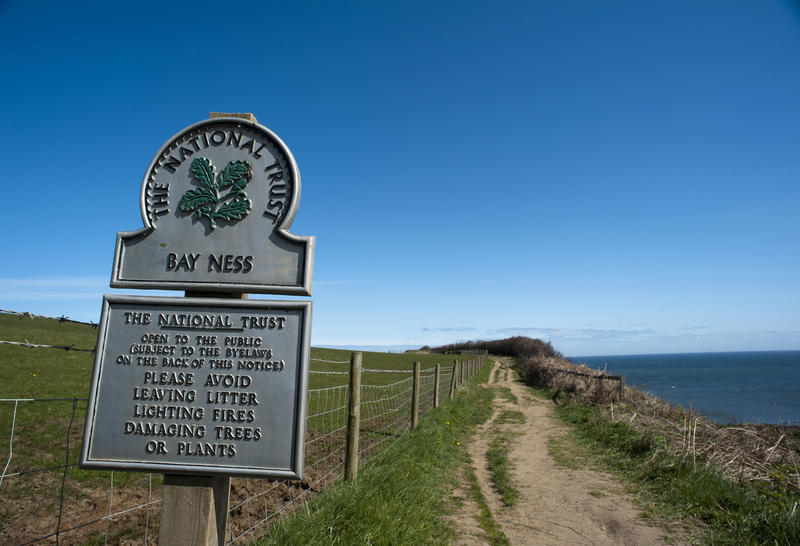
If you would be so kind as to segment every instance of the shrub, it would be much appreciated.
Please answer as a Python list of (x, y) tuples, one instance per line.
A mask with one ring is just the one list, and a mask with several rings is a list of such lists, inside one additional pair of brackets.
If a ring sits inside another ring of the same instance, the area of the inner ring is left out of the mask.
[(540, 339), (536, 339), (523, 336), (516, 336), (500, 340), (480, 341), (471, 341), (451, 344), (431, 349), (432, 352), (442, 353), (455, 352), (459, 352), (463, 350), (473, 350), (477, 349), (486, 350), (491, 354), (516, 357), (528, 357), (539, 356), (559, 358), (563, 358), (562, 354), (554, 349), (550, 342), (545, 342)]

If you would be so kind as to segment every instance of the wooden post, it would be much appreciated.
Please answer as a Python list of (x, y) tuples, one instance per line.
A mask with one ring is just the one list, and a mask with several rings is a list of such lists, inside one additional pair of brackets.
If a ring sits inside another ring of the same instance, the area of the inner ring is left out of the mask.
[(227, 476), (219, 477), (165, 474), (163, 485), (161, 519), (159, 535), (159, 545), (177, 545), (188, 546), (197, 545), (208, 546), (225, 544), (225, 537), (228, 515), (228, 504), (230, 480)]
[(348, 418), (346, 444), (346, 464), (345, 479), (349, 481), (356, 480), (357, 476), (358, 464), (359, 454), (358, 456), (360, 423), (360, 396), (362, 357), (362, 352), (352, 352), (351, 357), (349, 409)]
[(457, 376), (457, 364), (455, 360), (453, 364), (451, 378), (449, 388), (449, 399), (453, 399), (455, 391)]
[(412, 430), (416, 430), (418, 428), (419, 420), (420, 376), (421, 368), (421, 362), (414, 362), (413, 375), (412, 407)]
[(619, 384), (619, 400), (622, 401), (624, 400), (625, 392), (624, 393), (625, 387), (625, 379), (624, 375), (620, 375)]
[(433, 407), (438, 409), (439, 405), (439, 390), (441, 387), (441, 377), (440, 379), (441, 366), (437, 363), (433, 371)]

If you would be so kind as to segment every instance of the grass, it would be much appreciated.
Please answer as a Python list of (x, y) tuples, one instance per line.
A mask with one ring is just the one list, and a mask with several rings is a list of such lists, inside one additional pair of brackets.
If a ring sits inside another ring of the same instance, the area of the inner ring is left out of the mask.
[(491, 511), (485, 501), (473, 469), (467, 465), (466, 470), (470, 494), (478, 507), (479, 512), (477, 516), (478, 523), (484, 532), (488, 541), (494, 546), (504, 546), (509, 544), (508, 539), (494, 520)]
[[(471, 355), (454, 355), (403, 353), (386, 353), (363, 351), (362, 356), (362, 369), (382, 369), (407, 370), (409, 375), (399, 374), (391, 374), (362, 371), (362, 384), (383, 385), (395, 382), (405, 377), (410, 377), (414, 362), (420, 362), (423, 370), (432, 369), (436, 364), (440, 364), (442, 374), (449, 372), (452, 368), (454, 360), (460, 362), (476, 358)], [(349, 362), (351, 351), (335, 349), (317, 348), (311, 348), (311, 369), (319, 371), (349, 371), (349, 364), (333, 364), (319, 361), (314, 359)], [(346, 375), (333, 375), (311, 374), (309, 389), (315, 389), (347, 384), (348, 380)]]
[(510, 474), (511, 466), (508, 456), (510, 443), (512, 439), (512, 435), (506, 432), (495, 435), (489, 445), (487, 453), (489, 468), (494, 486), (500, 495), (505, 506), (514, 506), (518, 498), (518, 492), (512, 483)]
[(512, 410), (503, 410), (494, 421), (497, 424), (520, 424), (525, 422), (525, 417), (523, 413), (518, 411)]
[[(2, 500), (38, 499), (29, 509), (32, 515), (56, 512), (63, 472), (59, 467), (68, 464), (65, 483), (65, 498), (82, 499), (98, 491), (108, 491), (110, 472), (82, 471), (77, 468), (89, 390), (94, 359), (93, 353), (52, 349), (38, 349), (0, 344), (0, 398), (65, 399), (49, 401), (21, 402), (0, 402), (0, 447), (0, 457), (5, 461), (13, 422), (13, 458), (8, 469), (10, 473), (54, 466), (56, 470), (3, 480)], [(0, 313), (0, 340), (71, 346), (82, 349), (95, 348), (98, 330), (90, 326), (42, 318), (30, 319)], [(464, 361), (475, 357), (466, 355), (395, 354), (363, 352), (363, 368), (411, 370), (414, 362), (421, 361), (423, 370), (440, 363), (443, 375), (450, 371), (454, 360)], [(350, 351), (331, 349), (311, 348), (311, 370), (330, 371), (349, 371)], [(114, 488), (136, 488), (146, 490), (149, 486), (147, 473), (114, 472)], [(309, 424), (309, 431), (323, 434), (343, 425), (346, 415), (345, 411), (331, 412)], [(348, 375), (310, 374), (309, 390), (348, 384)], [(384, 385), (409, 378), (411, 374), (363, 372), (362, 385)], [(329, 409), (323, 405), (330, 403), (326, 397), (310, 395), (308, 415)], [(0, 512), (0, 534), (11, 513), (5, 509)], [(160, 475), (153, 475), (153, 486), (157, 488), (161, 483)], [(314, 359), (346, 361), (346, 364), (325, 363)]]
[(506, 400), (514, 404), (518, 403), (518, 399), (508, 387), (497, 387), (499, 394)]
[(471, 379), (452, 401), (444, 401), (440, 408), (421, 417), (419, 429), (408, 434), (359, 469), (358, 481), (338, 483), (326, 489), (315, 499), (310, 502), (307, 509), (275, 525), (259, 544), (449, 544), (454, 537), (452, 529), (442, 518), (442, 511), (450, 509), (448, 505), (452, 484), (458, 481), (461, 470), (468, 462), (465, 445), (475, 427), (490, 417), (493, 391), (477, 384), (487, 380), (489, 371), (488, 365)]
[[(0, 398), (87, 398), (93, 361), (93, 353), (50, 349), (34, 349), (18, 346), (0, 345), (0, 366), (4, 380), (0, 385)], [(0, 340), (56, 345), (73, 345), (77, 348), (94, 349), (97, 338), (97, 329), (84, 325), (45, 319), (32, 319), (0, 314)]]
[(677, 521), (697, 521), (704, 530), (703, 542), (717, 545), (800, 544), (800, 510), (793, 511), (798, 499), (790, 495), (765, 490), (755, 486), (731, 482), (698, 461), (697, 466), (666, 451), (662, 438), (641, 433), (624, 422), (612, 422), (595, 407), (570, 402), (558, 407), (557, 413), (560, 418), (574, 427), (574, 438), (579, 445), (571, 458), (569, 448), (563, 444), (555, 446), (557, 460), (582, 459), (614, 472), (633, 484), (640, 499), (646, 502), (652, 515)]

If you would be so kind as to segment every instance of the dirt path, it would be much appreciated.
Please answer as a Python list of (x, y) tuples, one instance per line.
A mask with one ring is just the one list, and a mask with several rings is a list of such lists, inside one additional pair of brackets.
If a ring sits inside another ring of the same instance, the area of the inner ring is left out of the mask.
[[(498, 389), (491, 419), (479, 428), (469, 447), (469, 456), (483, 496), (495, 520), (512, 545), (641, 545), (664, 544), (667, 536), (669, 544), (682, 544), (680, 538), (662, 528), (647, 526), (642, 522), (630, 496), (613, 476), (590, 470), (576, 470), (557, 466), (548, 449), (550, 439), (566, 434), (567, 428), (554, 418), (552, 402), (533, 397), (521, 383), (515, 380), (507, 361), (496, 361), (489, 382)], [(519, 494), (516, 505), (506, 507), (493, 485), (486, 455), (491, 439), (500, 431), (510, 431), (518, 435), (512, 440), (509, 456), (512, 466), (512, 481)], [(456, 545), (489, 544), (474, 519), (478, 509), (466, 492), (461, 492), (462, 508), (454, 519), (460, 531)], [(525, 419), (523, 424), (495, 423), (503, 411), (521, 412)], [(508, 388), (516, 399), (503, 393), (503, 387)]]

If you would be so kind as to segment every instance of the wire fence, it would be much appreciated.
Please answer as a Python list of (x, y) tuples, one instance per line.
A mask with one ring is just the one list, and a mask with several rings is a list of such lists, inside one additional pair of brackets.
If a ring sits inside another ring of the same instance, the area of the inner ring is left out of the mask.
[(56, 320), (60, 323), (69, 323), (87, 325), (97, 329), (98, 323), (89, 321), (88, 322), (71, 319), (63, 315), (59, 317), (54, 317), (35, 314), (27, 312), (19, 312), (11, 310), (0, 309), (0, 314), (4, 314), (18, 317), (22, 319), (26, 318), (31, 319), (39, 318)]
[(96, 348), (89, 349), (87, 348), (77, 348), (73, 345), (58, 345), (36, 344), (32, 343), (27, 340), (23, 342), (0, 340), (0, 344), (20, 346), (28, 348), (40, 348), (59, 349), (69, 351), (88, 352), (95, 353)]
[[(29, 544), (39, 542), (53, 542), (57, 544), (133, 542), (143, 544), (157, 544), (163, 475), (146, 473), (83, 471), (78, 468), (87, 398), (6, 398), (0, 403), (0, 544)], [(269, 532), (271, 525), (300, 508), (328, 485), (343, 478), (346, 452), (349, 390), (349, 362), (313, 358), (311, 374), (340, 384), (309, 389), (306, 419), (305, 470), (303, 481), (231, 478), (226, 544), (251, 543)], [(412, 426), (412, 397), (414, 378), (411, 370), (364, 368), (365, 380), (361, 387), (361, 417), (358, 454), (361, 464), (402, 437)], [(419, 414), (433, 410), (436, 399), (443, 400), (448, 396), (455, 371), (459, 381), (480, 369), (479, 357), (468, 365), (440, 367), (437, 381), (437, 368), (425, 368), (419, 375)]]

